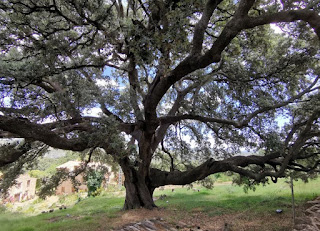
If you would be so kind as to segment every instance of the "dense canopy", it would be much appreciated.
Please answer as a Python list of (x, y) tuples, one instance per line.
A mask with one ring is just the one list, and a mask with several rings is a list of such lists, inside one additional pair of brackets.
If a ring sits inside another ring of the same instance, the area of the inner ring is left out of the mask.
[(0, 4), (0, 89), (1, 93), (0, 118), (0, 138), (24, 138), (22, 142), (3, 145), (0, 150), (0, 169), (5, 173), (20, 172), (23, 168), (42, 156), (48, 147), (87, 153), (87, 162), (95, 157), (102, 159), (112, 155), (114, 161), (120, 164), (125, 176), (126, 197), (125, 208), (154, 207), (152, 195), (155, 188), (168, 184), (185, 185), (203, 179), (214, 173), (229, 171), (240, 174), (251, 182), (263, 182), (269, 177), (275, 181), (278, 177), (285, 177), (289, 171), (315, 173), (319, 171), (319, 136), (320, 94), (319, 90), (320, 58), (319, 42), (320, 36), (320, 4), (318, 0), (290, 0), (286, 1), (270, 0), (92, 0), (2, 0)]

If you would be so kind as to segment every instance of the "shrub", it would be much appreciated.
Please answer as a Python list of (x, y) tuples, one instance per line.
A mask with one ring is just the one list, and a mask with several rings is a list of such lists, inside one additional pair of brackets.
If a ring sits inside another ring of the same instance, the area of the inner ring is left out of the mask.
[(102, 191), (98, 189), (102, 186), (101, 185), (103, 180), (103, 173), (98, 171), (90, 171), (87, 176), (87, 180), (88, 196), (94, 196), (92, 197), (99, 195), (101, 192)]

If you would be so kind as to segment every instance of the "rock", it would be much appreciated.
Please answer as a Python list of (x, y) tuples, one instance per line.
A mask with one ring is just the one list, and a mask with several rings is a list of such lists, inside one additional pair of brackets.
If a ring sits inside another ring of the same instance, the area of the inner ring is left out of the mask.
[[(174, 229), (171, 224), (167, 223), (163, 218), (159, 217), (154, 217), (150, 219), (146, 219), (142, 221), (125, 225), (120, 228), (116, 229), (113, 230), (116, 231), (176, 231), (180, 230), (181, 231), (189, 231), (188, 225), (184, 222), (180, 221)], [(200, 229), (200, 226), (198, 226), (198, 229), (196, 228), (192, 230), (199, 231), (204, 231)]]
[(133, 226), (128, 226), (130, 227), (126, 227), (133, 231), (139, 231), (141, 230)]
[(156, 227), (162, 228), (164, 228), (159, 230), (170, 230), (170, 229), (169, 225), (165, 223), (158, 220), (157, 219), (154, 223), (158, 226)]
[(157, 230), (157, 229), (153, 223), (151, 221), (147, 220), (142, 223), (142, 224), (146, 227), (152, 230)]
[(180, 226), (183, 228), (189, 226), (187, 224), (181, 221), (179, 221), (178, 224)]

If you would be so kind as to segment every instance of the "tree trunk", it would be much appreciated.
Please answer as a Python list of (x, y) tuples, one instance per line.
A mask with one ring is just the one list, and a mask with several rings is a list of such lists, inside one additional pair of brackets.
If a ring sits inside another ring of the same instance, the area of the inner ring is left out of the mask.
[(139, 176), (138, 172), (134, 168), (123, 162), (122, 161), (121, 165), (125, 178), (125, 182), (124, 182), (126, 190), (126, 194), (125, 203), (123, 209), (126, 210), (139, 208), (144, 207), (142, 208), (152, 209), (156, 207), (158, 207), (154, 204), (153, 197), (152, 198), (155, 187), (151, 187), (149, 177)]

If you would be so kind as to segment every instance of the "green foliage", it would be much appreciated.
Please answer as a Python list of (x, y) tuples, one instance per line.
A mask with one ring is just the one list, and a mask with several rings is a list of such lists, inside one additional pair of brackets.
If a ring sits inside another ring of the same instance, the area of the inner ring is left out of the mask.
[(22, 138), (18, 140), (14, 140), (8, 143), (0, 145), (0, 156), (4, 154), (2, 153), (6, 151), (6, 155), (13, 155), (16, 151), (24, 153), (19, 159), (15, 162), (10, 163), (0, 168), (3, 174), (0, 180), (0, 187), (2, 190), (2, 196), (6, 194), (8, 189), (15, 184), (18, 177), (20, 175), (33, 168), (37, 164), (37, 159), (42, 157), (46, 152), (49, 147), (40, 142), (35, 142), (31, 143)]
[(47, 176), (46, 172), (36, 169), (35, 170), (31, 170), (28, 172), (30, 176), (35, 178), (40, 179), (46, 176)]
[(200, 181), (195, 182), (195, 183), (199, 183), (202, 186), (208, 189), (213, 189), (215, 181), (216, 180), (214, 176), (209, 176)]
[(262, 185), (264, 186), (269, 183), (268, 182), (269, 179), (264, 179), (260, 182), (258, 182), (253, 179), (243, 176), (237, 174), (233, 179), (233, 183), (243, 187), (244, 192), (247, 193), (250, 191), (248, 190), (256, 191), (256, 189), (258, 185)]
[[(39, 159), (37, 164), (35, 168), (31, 171), (30, 170), (30, 174), (34, 174), (34, 177), (39, 178), (47, 177), (52, 175), (56, 173), (56, 167), (67, 162), (71, 160), (79, 160), (80, 158), (80, 154), (75, 152), (74, 152), (69, 151), (64, 153), (66, 154), (62, 156), (57, 158), (48, 157), (44, 156), (44, 157)], [(53, 149), (52, 153), (56, 152)]]
[(226, 182), (231, 182), (233, 179), (231, 174), (229, 173), (215, 173), (217, 174), (213, 174), (214, 179), (215, 177), (215, 182), (219, 183)]
[(92, 196), (94, 197), (100, 194), (102, 189), (101, 190), (101, 186), (104, 176), (103, 172), (97, 171), (92, 170), (87, 174), (86, 179), (88, 190), (88, 195), (89, 197)]
[[(62, 171), (57, 171), (56, 174), (52, 175), (53, 176), (43, 178), (41, 184), (40, 190), (39, 190), (38, 194), (41, 199), (45, 199), (47, 196), (52, 195), (55, 193), (55, 190), (58, 185), (62, 182), (70, 178), (70, 173), (67, 171), (66, 171), (60, 170)], [(74, 174), (72, 174), (73, 178), (75, 177)]]

